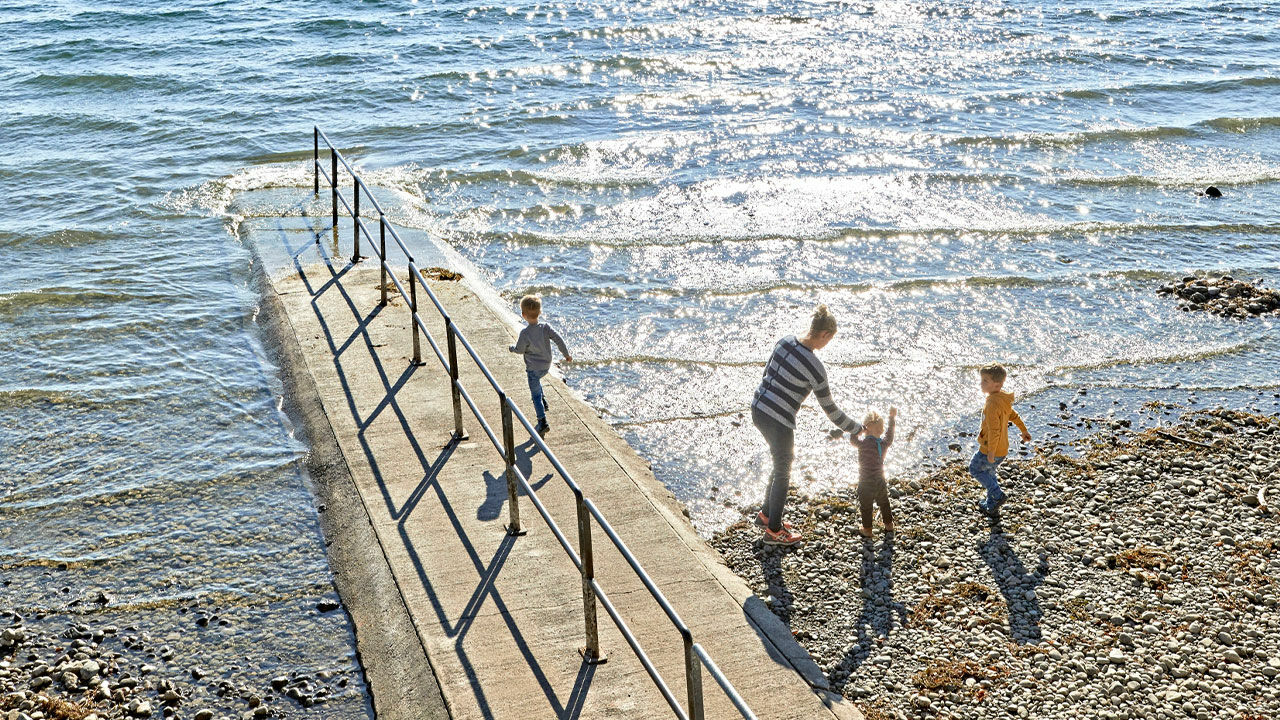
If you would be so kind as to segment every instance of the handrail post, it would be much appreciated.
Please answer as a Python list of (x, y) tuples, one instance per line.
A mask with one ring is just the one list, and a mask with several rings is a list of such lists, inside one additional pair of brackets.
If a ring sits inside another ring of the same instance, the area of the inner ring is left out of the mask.
[(330, 180), (332, 191), (332, 223), (333, 231), (336, 233), (338, 229), (338, 159), (336, 149), (331, 147), (331, 173)]
[(386, 306), (388, 302), (387, 275), (386, 238), (386, 220), (384, 215), (379, 214), (380, 240), (380, 247), (381, 293), (380, 306)]
[(418, 320), (417, 315), (416, 282), (416, 276), (411, 263), (409, 274), (412, 335), (413, 358), (411, 364), (414, 366), (422, 366)]
[(594, 578), (594, 568), (590, 516), (586, 506), (583, 494), (580, 488), (575, 488), (581, 568), (585, 634), (586, 644), (580, 651), (585, 662), (589, 664), (601, 664), (608, 660), (600, 653), (596, 606), (596, 598), (592, 582)]
[(508, 490), (509, 522), (506, 528), (509, 535), (523, 535), (527, 532), (521, 526), (518, 498), (518, 491), (514, 467), (516, 462), (515, 453), (513, 418), (512, 412), (505, 392), (498, 390), (498, 396), (501, 406), (507, 486)]
[(360, 262), (360, 186), (358, 178), (352, 173), (354, 203), (353, 222), (353, 254), (351, 262), (354, 264)]
[(313, 195), (318, 198), (319, 186), (318, 158), (319, 136), (318, 126), (313, 126)]
[(683, 636), (685, 655), (687, 694), (688, 692), (688, 715), (690, 720), (704, 720), (704, 708), (701, 677), (701, 664), (693, 649), (692, 633), (685, 629)]
[(450, 383), (454, 418), (454, 438), (460, 441), (467, 440), (468, 436), (463, 426), (463, 421), (461, 393), (459, 387), (459, 373), (456, 334), (456, 329), (449, 316), (445, 316), (446, 332), (448, 350)]

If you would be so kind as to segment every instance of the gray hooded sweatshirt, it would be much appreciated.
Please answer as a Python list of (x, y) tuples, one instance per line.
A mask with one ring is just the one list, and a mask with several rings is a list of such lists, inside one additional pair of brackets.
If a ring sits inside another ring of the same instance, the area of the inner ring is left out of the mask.
[(549, 324), (539, 322), (530, 324), (520, 331), (517, 343), (509, 348), (511, 352), (523, 354), (527, 370), (538, 373), (548, 372), (552, 362), (551, 344), (553, 340), (563, 356), (570, 356), (563, 340)]

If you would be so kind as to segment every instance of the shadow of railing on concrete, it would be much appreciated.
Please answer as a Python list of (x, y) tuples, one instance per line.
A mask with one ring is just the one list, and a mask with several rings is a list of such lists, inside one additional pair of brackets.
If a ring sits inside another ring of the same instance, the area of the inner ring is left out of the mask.
[[(459, 438), (451, 438), (433, 460), (427, 458), (407, 416), (396, 400), (418, 368), (411, 365), (392, 381), (367, 330), (381, 310), (381, 306), (362, 314), (341, 283), (351, 267), (344, 262), (342, 267), (335, 266), (333, 257), (314, 241), (307, 244), (317, 251), (320, 263), (310, 267), (325, 275), (314, 279), (300, 258), (306, 248), (291, 253), (294, 269), (311, 298), (311, 306), (329, 347), (348, 410), (357, 427), (361, 448), (390, 516), (397, 521), (399, 541), (412, 563), (441, 629), (451, 640), (455, 654), (470, 679), (476, 679), (475, 669), (463, 644), (481, 606), (490, 601), (506, 623), (510, 635), (557, 718), (572, 720), (580, 717), (595, 671), (594, 664), (584, 660), (564, 702), (539, 664), (509, 608), (494, 584), (518, 537), (505, 534), (489, 560), (482, 559), (460, 521), (446, 492), (435, 480), (458, 445)], [(460, 540), (478, 577), (477, 585), (455, 621), (441, 602), (405, 524), (424, 495), (433, 490), (455, 536)], [(391, 494), (376, 455), (364, 433), (378, 416), (389, 409), (395, 416), (422, 469), (423, 476), (405, 500), (398, 506)], [(345, 360), (360, 340), (368, 356), (360, 359), (371, 364), (383, 387), (384, 396), (370, 412), (361, 414), (352, 389)], [(317, 302), (321, 295), (337, 292), (351, 316), (342, 320), (356, 322), (355, 329), (339, 341), (331, 329), (339, 318), (327, 318)], [(531, 473), (536, 446), (527, 442), (521, 449), (518, 461), (525, 474)], [(483, 688), (472, 682), (478, 708), (485, 718), (495, 717)], [(505, 496), (505, 468), (499, 471), (485, 471), (486, 480), (501, 476)], [(288, 233), (279, 227), (281, 242), (288, 248)], [(325, 230), (310, 226), (312, 236), (318, 239)], [(553, 476), (547, 475), (534, 488), (539, 488)]]

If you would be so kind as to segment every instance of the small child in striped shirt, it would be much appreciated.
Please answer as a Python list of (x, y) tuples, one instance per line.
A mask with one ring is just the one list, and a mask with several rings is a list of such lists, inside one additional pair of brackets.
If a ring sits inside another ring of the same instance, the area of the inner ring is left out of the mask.
[(860, 505), (862, 527), (859, 532), (865, 538), (872, 537), (873, 504), (879, 506), (885, 533), (894, 533), (893, 515), (890, 508), (887, 484), (884, 472), (884, 454), (893, 443), (897, 408), (890, 407), (887, 431), (884, 419), (876, 412), (869, 413), (862, 422), (865, 435), (856, 441), (859, 454), (859, 478), (857, 491)]

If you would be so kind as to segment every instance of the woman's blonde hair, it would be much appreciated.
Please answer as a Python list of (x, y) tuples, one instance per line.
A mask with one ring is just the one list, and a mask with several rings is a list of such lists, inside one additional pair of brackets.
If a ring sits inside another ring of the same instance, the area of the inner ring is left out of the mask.
[(837, 328), (836, 320), (825, 304), (820, 304), (813, 314), (810, 329), (810, 334), (825, 333), (834, 333)]

